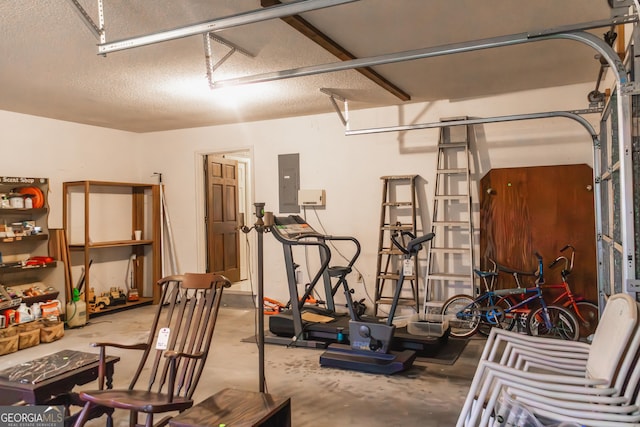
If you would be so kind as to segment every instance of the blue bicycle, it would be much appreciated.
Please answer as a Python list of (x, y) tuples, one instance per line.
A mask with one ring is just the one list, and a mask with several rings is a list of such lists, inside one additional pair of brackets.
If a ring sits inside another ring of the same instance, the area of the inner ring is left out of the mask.
[[(556, 337), (567, 340), (577, 340), (579, 336), (579, 323), (574, 314), (565, 307), (554, 305), (547, 305), (543, 297), (542, 290), (540, 286), (544, 281), (541, 268), (534, 287), (505, 289), (495, 290), (488, 288), (476, 298), (466, 295), (456, 295), (447, 300), (443, 305), (442, 312), (449, 320), (450, 329), (450, 335), (457, 337), (469, 337), (476, 333), (482, 326), (499, 327), (511, 330), (519, 321), (524, 320), (525, 330), (529, 335)], [(541, 267), (542, 257), (536, 252)], [(488, 271), (487, 274), (497, 274)], [(530, 308), (535, 304), (537, 308)]]

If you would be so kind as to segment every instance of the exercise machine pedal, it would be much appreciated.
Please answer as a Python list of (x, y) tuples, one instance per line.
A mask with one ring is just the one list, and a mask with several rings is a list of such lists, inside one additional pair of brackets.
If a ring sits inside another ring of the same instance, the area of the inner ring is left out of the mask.
[(357, 350), (348, 345), (335, 343), (330, 345), (327, 349), (320, 357), (320, 366), (360, 371), (369, 373), (390, 375), (396, 373), (404, 371), (411, 367), (416, 357), (416, 352), (409, 350), (405, 350), (400, 352), (392, 351), (385, 353), (366, 350)]

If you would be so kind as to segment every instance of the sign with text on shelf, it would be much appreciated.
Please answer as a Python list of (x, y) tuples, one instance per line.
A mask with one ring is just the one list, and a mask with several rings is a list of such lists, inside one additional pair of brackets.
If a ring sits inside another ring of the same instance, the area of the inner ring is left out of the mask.
[(47, 183), (48, 179), (46, 178), (40, 178), (18, 177), (10, 177), (2, 176), (0, 179), (0, 184), (43, 184)]

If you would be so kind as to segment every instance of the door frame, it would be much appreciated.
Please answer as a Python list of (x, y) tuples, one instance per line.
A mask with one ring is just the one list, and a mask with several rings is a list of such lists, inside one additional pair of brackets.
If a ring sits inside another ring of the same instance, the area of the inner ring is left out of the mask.
[[(198, 271), (205, 271), (207, 267), (207, 260), (206, 253), (207, 249), (205, 215), (206, 190), (205, 183), (205, 161), (207, 156), (212, 156), (229, 157), (240, 162), (245, 163), (246, 182), (245, 205), (249, 208), (249, 212), (245, 214), (245, 221), (249, 222), (252, 217), (250, 207), (252, 206), (254, 197), (254, 180), (255, 172), (254, 151), (252, 147), (241, 147), (239, 148), (233, 148), (217, 150), (203, 150), (195, 152), (194, 161), (195, 181), (196, 195), (195, 199), (197, 251), (197, 263)], [(240, 262), (241, 272), (241, 280), (248, 279), (248, 269), (255, 271), (255, 266), (251, 265), (251, 258), (247, 252), (245, 243), (245, 235), (241, 234), (239, 247), (241, 252), (241, 258)], [(253, 233), (250, 233), (246, 238), (249, 238), (252, 246)]]

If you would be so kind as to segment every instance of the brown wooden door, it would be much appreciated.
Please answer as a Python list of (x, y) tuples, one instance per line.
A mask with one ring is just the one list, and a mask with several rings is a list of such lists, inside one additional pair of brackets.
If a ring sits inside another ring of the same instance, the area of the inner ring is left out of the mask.
[[(534, 271), (537, 265), (536, 250), (543, 256), (545, 267), (545, 280), (547, 284), (559, 283), (561, 279), (560, 272), (562, 265), (551, 270), (547, 266), (560, 255), (559, 251), (566, 245), (571, 244), (576, 250), (574, 269), (568, 279), (573, 291), (593, 301), (597, 301), (597, 276), (595, 222), (593, 186), (593, 171), (587, 164), (493, 169), (481, 179), (480, 193), (481, 241), (480, 265), (482, 269), (490, 268), (488, 257), (503, 265), (519, 270)], [(501, 275), (498, 288), (514, 288), (514, 279)], [(569, 256), (570, 251), (563, 254)]]
[(207, 272), (225, 275), (230, 281), (235, 282), (240, 280), (239, 236), (237, 227), (238, 221), (238, 168), (237, 161), (214, 156), (206, 156), (206, 220), (207, 238)]

